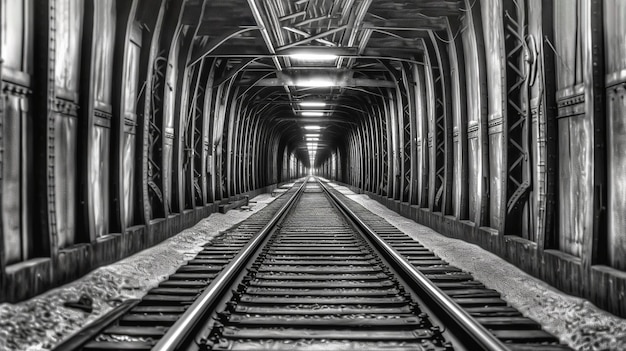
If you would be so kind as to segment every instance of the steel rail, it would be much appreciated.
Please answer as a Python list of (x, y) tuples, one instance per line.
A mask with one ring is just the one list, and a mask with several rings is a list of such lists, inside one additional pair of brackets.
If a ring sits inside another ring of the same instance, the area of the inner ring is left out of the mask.
[(417, 269), (401, 254), (381, 238), (339, 198), (328, 189), (326, 185), (316, 179), (320, 183), (321, 187), (348, 216), (370, 239), (376, 243), (400, 269), (412, 283), (416, 284), (421, 289), (448, 315), (476, 344), (484, 350), (495, 351), (511, 351), (508, 347), (472, 317), (429, 279)]
[(100, 334), (113, 323), (142, 301), (139, 299), (130, 299), (123, 302), (119, 305), (81, 329), (70, 337), (64, 340), (52, 348), (52, 351), (80, 350), (86, 344)]
[(178, 350), (190, 333), (206, 314), (219, 297), (220, 298), (223, 291), (230, 286), (231, 281), (239, 274), (251, 256), (257, 251), (258, 247), (261, 243), (273, 229), (282, 216), (289, 210), (299, 197), (307, 183), (308, 176), (294, 195), (278, 211), (266, 225), (252, 238), (223, 270), (219, 274), (176, 322), (170, 327), (166, 333), (152, 349), (152, 351), (169, 351)]

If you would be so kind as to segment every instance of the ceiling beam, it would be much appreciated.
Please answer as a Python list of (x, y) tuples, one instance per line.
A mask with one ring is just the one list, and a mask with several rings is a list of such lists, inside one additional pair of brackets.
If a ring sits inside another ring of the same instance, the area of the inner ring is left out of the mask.
[(462, 1), (436, 0), (407, 1), (397, 1), (375, 0), (371, 7), (372, 11), (379, 13), (380, 10), (395, 13), (402, 13), (410, 11), (419, 11), (420, 14), (428, 16), (448, 16), (459, 15), (461, 12)]
[(277, 48), (278, 51), (297, 46), (310, 43), (310, 42), (315, 40), (318, 39), (324, 38), (332, 34), (343, 30), (347, 28), (348, 27), (344, 25), (337, 28), (331, 29), (327, 31), (309, 37), (283, 46), (279, 48)]
[(291, 121), (295, 122), (310, 123), (326, 123), (333, 122), (331, 123), (350, 124), (357, 124), (354, 122), (339, 118), (313, 118), (291, 117), (277, 117), (274, 119), (278, 120)]
[(220, 77), (214, 81), (213, 86), (218, 86), (226, 81), (230, 79), (243, 70), (249, 65), (258, 59), (254, 58), (248, 58), (243, 60), (238, 64), (234, 66), (226, 72)]
[[(287, 31), (297, 34), (304, 37), (306, 40), (306, 38), (310, 38), (312, 35), (304, 31), (294, 28), (286, 26), (281, 27)], [(321, 39), (317, 38), (319, 39), (315, 39), (315, 41), (325, 45), (332, 46), (334, 47), (337, 46), (334, 42), (326, 40), (327, 39)]]
[[(349, 79), (344, 79), (333, 82), (333, 85), (328, 87), (369, 87), (391, 88), (395, 88), (395, 83), (391, 81), (379, 80), (373, 79), (351, 78), (347, 78)], [(261, 79), (254, 84), (257, 86), (264, 86), (268, 87), (275, 86), (281, 86), (285, 84), (293, 86), (297, 86), (299, 85), (294, 83), (290, 84), (285, 82), (281, 79), (277, 78), (268, 78), (266, 79)], [(253, 83), (246, 81), (242, 81), (238, 83), (241, 85), (248, 85)], [(324, 85), (319, 88), (327, 88)]]
[(306, 11), (299, 11), (279, 18), (279, 21), (282, 22), (286, 21), (302, 16), (306, 15)]
[(429, 17), (394, 18), (392, 19), (381, 19), (371, 17), (362, 28), (368, 28), (385, 27), (391, 30), (443, 30), (447, 28), (447, 22), (445, 17), (439, 17), (435, 18)]
[[(262, 37), (267, 47), (271, 54), (276, 54), (275, 49), (272, 41), (268, 31), (266, 25), (265, 21), (255, 0), (248, 0), (248, 3), (252, 12), (254, 18), (259, 28)], [(277, 57), (273, 57), (272, 59), (278, 71), (282, 71), (282, 66), (279, 59)]]
[(216, 49), (209, 54), (204, 57), (239, 57), (248, 58), (252, 57), (261, 58), (273, 58), (277, 55), (270, 55), (267, 47), (263, 44), (251, 44), (247, 45), (241, 44), (231, 44), (229, 45), (224, 45)]
[(224, 34), (209, 41), (198, 50), (192, 57), (188, 66), (190, 66), (198, 62), (203, 58), (207, 56), (217, 49), (220, 46), (229, 40), (237, 36), (250, 31), (256, 30), (259, 28), (255, 26), (251, 27), (239, 28), (238, 30)]
[(277, 49), (277, 54), (282, 55), (312, 54), (328, 55), (345, 56), (355, 56), (358, 52), (356, 47), (336, 47), (314, 46), (296, 46), (294, 47)]

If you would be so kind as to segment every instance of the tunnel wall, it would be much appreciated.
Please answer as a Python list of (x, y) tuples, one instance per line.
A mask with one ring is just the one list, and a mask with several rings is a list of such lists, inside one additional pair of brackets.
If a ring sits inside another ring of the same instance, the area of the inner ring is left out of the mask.
[(270, 191), (280, 183), (305, 175), (305, 166), (295, 158), (292, 146), (282, 141), (283, 135), (256, 110), (245, 104), (231, 64), (219, 58), (198, 56), (208, 39), (197, 40), (202, 1), (31, 0), (5, 0), (1, 2), (2, 28), (0, 121), (0, 302), (21, 300), (76, 278), (99, 266), (115, 261), (158, 243), (216, 211), (219, 205), (241, 197)]
[(344, 152), (340, 147), (338, 155), (346, 161), (339, 174), (329, 172), (329, 160), (320, 167), (321, 173), (348, 185), (355, 191), (364, 193), (405, 216), (449, 236), (477, 244), (563, 291), (587, 298), (599, 306), (621, 316), (626, 316), (626, 233), (624, 192), (626, 155), (623, 143), (626, 138), (624, 93), (626, 70), (623, 20), (626, 16), (626, 5), (619, 1), (511, 1), (481, 0), (464, 2), (465, 12), (457, 18), (449, 18), (448, 29), (431, 33), (423, 38), (425, 50), (414, 63), (398, 65), (390, 70), (399, 83), (377, 107), (373, 107), (349, 130)]

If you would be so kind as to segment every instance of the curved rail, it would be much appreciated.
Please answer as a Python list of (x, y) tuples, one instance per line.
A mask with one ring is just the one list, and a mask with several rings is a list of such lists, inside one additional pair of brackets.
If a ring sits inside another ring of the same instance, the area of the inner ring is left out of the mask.
[(396, 264), (399, 269), (404, 273), (410, 282), (415, 284), (427, 294), (447, 315), (476, 345), (484, 350), (495, 351), (506, 351), (510, 350), (507, 346), (473, 318), (429, 279), (417, 269), (401, 254), (382, 239), (340, 199), (334, 194), (328, 190), (327, 186), (318, 180), (322, 188), (346, 215), (383, 251), (387, 254), (388, 258)]
[(174, 324), (152, 349), (154, 351), (168, 351), (177, 350), (198, 323), (230, 284), (233, 278), (238, 274), (261, 243), (272, 230), (280, 219), (292, 206), (300, 195), (307, 182), (308, 177), (286, 204), (282, 206), (272, 218), (250, 241), (233, 259)]

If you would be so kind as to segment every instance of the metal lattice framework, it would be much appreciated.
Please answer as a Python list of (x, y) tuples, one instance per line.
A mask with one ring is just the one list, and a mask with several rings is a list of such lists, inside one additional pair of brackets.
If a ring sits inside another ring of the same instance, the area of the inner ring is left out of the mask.
[[(302, 129), (302, 136), (280, 137), (290, 151), (305, 149), (305, 124), (322, 124), (322, 130), (311, 167), (321, 166), (330, 154), (330, 147), (345, 146), (350, 155), (351, 181), (378, 194), (404, 202), (417, 203), (417, 187), (415, 167), (417, 154), (416, 129), (413, 122), (416, 112), (412, 66), (426, 49), (423, 39), (433, 31), (442, 32), (449, 26), (446, 16), (460, 16), (460, 2), (448, 0), (392, 3), (380, 0), (233, 0), (230, 6), (208, 4), (197, 35), (203, 38), (191, 60), (194, 65), (204, 58), (226, 56), (228, 71), (218, 79), (219, 85), (236, 76), (239, 102), (220, 102), (225, 126), (230, 132), (221, 136), (217, 160), (217, 192), (227, 196), (249, 188), (244, 176), (248, 167), (246, 141), (252, 137), (236, 127), (251, 126), (255, 117), (229, 111), (253, 111), (255, 103), (273, 107), (259, 106), (259, 114), (286, 121)], [(449, 207), (449, 166), (447, 131), (445, 86), (440, 86), (438, 95), (439, 130), (433, 133), (437, 154), (431, 167), (438, 170), (437, 180), (431, 184), (430, 205)], [(306, 100), (320, 100), (326, 103), (323, 120), (302, 120), (300, 103)], [(332, 83), (323, 91), (313, 91), (304, 83), (311, 78), (329, 78)], [(346, 142), (338, 135), (346, 135), (343, 123), (352, 123), (359, 131), (350, 134), (351, 140)], [(311, 55), (334, 56), (333, 60), (322, 62), (294, 57)], [(247, 27), (240, 26), (236, 31), (225, 18), (241, 18)], [(368, 95), (368, 100), (357, 98), (364, 93)], [(353, 174), (357, 169), (363, 172), (360, 176)], [(378, 144), (370, 145), (371, 139), (378, 140)]]
[[(183, 178), (183, 184), (187, 185), (193, 174), (193, 155), (194, 134), (193, 130), (195, 121), (196, 105), (196, 99), (201, 96), (199, 91), (197, 91), (198, 76), (201, 72), (201, 65), (197, 65), (192, 67), (188, 74), (192, 77), (190, 84), (191, 94), (187, 97), (191, 100), (187, 106), (187, 112), (181, 117), (183, 126), (182, 126), (181, 130), (183, 142), (183, 156), (182, 160)], [(190, 186), (184, 186), (185, 191), (184, 198), (184, 208), (193, 208), (191, 201), (192, 196)]]
[[(373, 172), (374, 172), (373, 168), (375, 167), (374, 162), (367, 162), (366, 165), (365, 174), (366, 180), (364, 185), (364, 189), (368, 191), (372, 191)], [(360, 121), (360, 127), (364, 130), (367, 140), (375, 140), (373, 136), (369, 127), (369, 117)], [(374, 158), (372, 154), (373, 142), (371, 142), (364, 145), (365, 150), (364, 154), (366, 159), (373, 160)]]
[(402, 99), (403, 141), (403, 176), (404, 178), (402, 196), (402, 201), (413, 203), (412, 184), (413, 154), (413, 137), (412, 130), (414, 127), (412, 122), (414, 113), (413, 108), (413, 104), (412, 83), (413, 79), (409, 65), (407, 63), (402, 70), (402, 81), (404, 82), (404, 86), (400, 89)]
[(165, 216), (164, 209), (165, 205), (163, 191), (163, 182), (159, 160), (160, 156), (159, 147), (162, 137), (162, 131), (159, 125), (163, 104), (163, 91), (162, 87), (165, 81), (165, 74), (167, 67), (167, 59), (162, 51), (155, 60), (153, 66), (152, 78), (151, 111), (149, 118), (148, 143), (148, 158), (147, 181), (153, 218), (159, 218)]
[(378, 112), (377, 110), (378, 119), (380, 124), (379, 128), (381, 137), (381, 158), (382, 162), (381, 183), (381, 195), (386, 197), (389, 193), (389, 179), (388, 175), (390, 174), (388, 144), (389, 146), (388, 133), (388, 128), (387, 121), (383, 114), (380, 110), (380, 106), (377, 106)]
[(506, 233), (519, 235), (532, 240), (530, 232), (524, 230), (523, 222), (529, 221), (528, 212), (523, 209), (528, 205), (531, 182), (529, 142), (530, 135), (529, 122), (528, 91), (528, 83), (525, 56), (527, 52), (525, 40), (526, 27), (525, 20), (525, 5), (523, 0), (517, 0), (510, 3), (504, 14), (507, 84), (507, 176)]
[(446, 130), (445, 121), (445, 112), (443, 79), (443, 73), (440, 67), (432, 67), (434, 82), (434, 106), (435, 110), (434, 121), (434, 135), (433, 146), (435, 149), (435, 158), (434, 162), (435, 174), (435, 196), (433, 202), (433, 211), (442, 211), (442, 199), (445, 189), (445, 165), (446, 151), (445, 134)]
[(223, 122), (224, 126), (222, 130), (221, 143), (220, 147), (221, 149), (220, 169), (218, 181), (219, 181), (216, 191), (221, 194), (220, 198), (228, 198), (229, 196), (228, 180), (227, 178), (228, 160), (229, 156), (228, 151), (228, 129), (226, 126), (228, 125), (230, 118), (229, 114), (230, 114), (228, 107), (224, 117)]
[[(196, 83), (196, 91), (192, 105), (193, 111), (193, 120), (191, 126), (192, 133), (187, 133), (192, 135), (192, 141), (188, 147), (187, 157), (192, 171), (192, 183), (194, 203), (199, 206), (203, 204), (204, 200), (203, 192), (200, 184), (202, 184), (202, 166), (203, 132), (204, 116), (203, 109), (206, 93), (206, 89), (203, 83), (203, 79), (199, 79)], [(197, 77), (202, 77), (206, 78), (204, 62), (199, 67)]]

